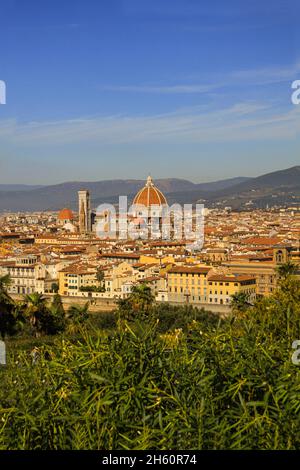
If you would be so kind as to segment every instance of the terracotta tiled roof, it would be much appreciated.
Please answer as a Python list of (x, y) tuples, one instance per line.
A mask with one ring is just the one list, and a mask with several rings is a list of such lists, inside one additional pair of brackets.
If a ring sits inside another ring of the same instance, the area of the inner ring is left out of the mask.
[(167, 204), (167, 200), (161, 191), (154, 185), (151, 177), (148, 177), (146, 185), (138, 192), (134, 199), (133, 204), (136, 205), (142, 205), (146, 207), (150, 207), (153, 205), (161, 206)]
[(212, 269), (209, 267), (195, 267), (179, 266), (175, 266), (168, 271), (168, 274), (176, 273), (181, 274), (206, 274)]
[(240, 274), (242, 275), (228, 275), (217, 274), (209, 276), (208, 281), (212, 281), (237, 282), (247, 281), (252, 280), (252, 281), (256, 279), (255, 278), (254, 276), (246, 275)]

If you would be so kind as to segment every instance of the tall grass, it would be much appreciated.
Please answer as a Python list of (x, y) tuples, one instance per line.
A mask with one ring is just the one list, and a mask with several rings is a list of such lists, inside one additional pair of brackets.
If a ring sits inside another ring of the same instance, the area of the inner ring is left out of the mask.
[[(300, 283), (289, 278), (282, 281), (280, 289), (271, 298), (259, 300), (255, 306), (225, 320), (186, 308), (162, 307), (153, 309), (149, 317), (136, 315), (133, 321), (128, 320), (130, 304), (126, 304), (125, 318), (120, 314), (83, 325), (77, 324), (75, 332), (56, 337), (20, 338), (8, 342), (8, 366), (0, 370), (0, 449), (267, 449), (300, 449), (300, 370), (291, 360), (293, 340), (300, 338)], [(39, 359), (34, 365), (29, 351), (34, 344), (40, 347)]]
[[(247, 318), (221, 321), (217, 324), (192, 320), (184, 332), (179, 330), (162, 333), (158, 323), (152, 322), (123, 323), (113, 334), (103, 335), (101, 331), (88, 332), (82, 328), (79, 340), (56, 339), (52, 345), (43, 345), (38, 363), (34, 366), (27, 351), (11, 352), (7, 369), (0, 371), (0, 449), (239, 449), (300, 449), (300, 371), (291, 361), (291, 344), (285, 328), (289, 328), (291, 336), (298, 331), (298, 323), (284, 323), (280, 334), (273, 329), (269, 332), (266, 318), (264, 324), (255, 312)], [(46, 350), (52, 356), (44, 359)]]

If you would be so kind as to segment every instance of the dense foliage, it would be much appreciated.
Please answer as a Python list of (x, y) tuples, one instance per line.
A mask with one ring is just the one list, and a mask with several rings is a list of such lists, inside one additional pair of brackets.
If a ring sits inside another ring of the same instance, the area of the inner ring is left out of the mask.
[(134, 292), (126, 302), (120, 302), (116, 315), (104, 314), (101, 329), (79, 321), (86, 314), (73, 312), (80, 336), (58, 335), (50, 347), (46, 342), (39, 347), (39, 360), (34, 364), (28, 351), (10, 350), (8, 367), (0, 371), (0, 449), (300, 449), (300, 367), (292, 363), (292, 342), (300, 337), (300, 284), (289, 274), (282, 277), (280, 287), (272, 297), (259, 300), (254, 306), (237, 304), (233, 315), (225, 319), (188, 307), (154, 306), (151, 294), (144, 286)]
[(63, 332), (67, 329), (76, 327), (76, 325), (84, 323), (88, 318), (88, 313), (89, 301), (83, 306), (71, 305), (66, 313), (59, 293), (55, 293), (50, 306), (43, 294), (37, 293), (33, 293), (24, 295), (23, 301), (14, 301), (12, 297), (7, 293), (7, 288), (10, 283), (10, 279), (8, 275), (0, 277), (0, 338), (4, 339), (8, 336), (21, 335), (33, 336), (38, 337), (44, 335), (56, 335)]

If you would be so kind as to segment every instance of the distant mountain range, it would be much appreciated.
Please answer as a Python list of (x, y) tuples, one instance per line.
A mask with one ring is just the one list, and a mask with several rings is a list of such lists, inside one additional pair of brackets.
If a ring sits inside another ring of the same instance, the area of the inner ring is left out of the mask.
[[(162, 190), (167, 197), (169, 203), (194, 203), (198, 201), (204, 202), (207, 207), (221, 206), (230, 206), (234, 209), (239, 209), (245, 207), (262, 207), (295, 203), (300, 204), (300, 165), (288, 169), (274, 172), (254, 178), (239, 177), (207, 183), (196, 184), (186, 180), (172, 178), (154, 180), (157, 187)], [(111, 181), (88, 182), (66, 182), (61, 184), (46, 186), (8, 185), (0, 185), (0, 211), (29, 211), (58, 210), (64, 207), (69, 207), (77, 211), (77, 191), (81, 189), (88, 189), (91, 194), (93, 208), (103, 202), (117, 203), (119, 195), (127, 195), (130, 201), (141, 187), (145, 184), (145, 180), (109, 180)]]
[(300, 206), (300, 166), (296, 166), (291, 168), (270, 173), (254, 178), (249, 178), (243, 181), (218, 190), (209, 192), (205, 191), (198, 191), (187, 194), (183, 192), (172, 193), (168, 194), (168, 201), (170, 203), (175, 201), (182, 204), (188, 202), (203, 202), (208, 207), (224, 207), (228, 206), (234, 209), (240, 209), (252, 207), (255, 208), (261, 208), (288, 205), (296, 205)]
[(0, 184), (0, 191), (25, 191), (35, 189), (42, 187), (42, 185), (34, 185), (16, 184)]

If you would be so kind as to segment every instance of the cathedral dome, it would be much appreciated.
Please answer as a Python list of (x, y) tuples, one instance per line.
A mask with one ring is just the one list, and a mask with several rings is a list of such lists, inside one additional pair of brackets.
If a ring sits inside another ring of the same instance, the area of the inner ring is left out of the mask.
[(145, 207), (158, 206), (167, 205), (167, 201), (164, 195), (154, 184), (151, 176), (148, 176), (146, 184), (137, 194), (134, 199), (133, 204), (136, 205), (144, 205)]
[(72, 221), (74, 218), (73, 213), (70, 209), (66, 208), (65, 208), (61, 210), (58, 215), (58, 220), (63, 221)]

